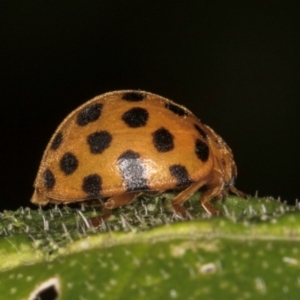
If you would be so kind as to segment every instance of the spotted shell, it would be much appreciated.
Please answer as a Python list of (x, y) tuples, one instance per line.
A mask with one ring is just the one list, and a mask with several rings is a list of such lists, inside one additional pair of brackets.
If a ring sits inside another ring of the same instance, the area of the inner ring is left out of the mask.
[(151, 191), (159, 191), (177, 189), (183, 191), (173, 199), (173, 208), (179, 212), (182, 204), (189, 196), (201, 188), (205, 188), (201, 200), (201, 204), (209, 213), (214, 214), (219, 213), (209, 202), (214, 196), (223, 197), (229, 190), (235, 193), (241, 193), (234, 188), (233, 183), (237, 174), (236, 167), (231, 150), (223, 140), (209, 127), (203, 124), (186, 108), (158, 95), (143, 91), (125, 90), (111, 92), (98, 96), (87, 102), (69, 114), (54, 133), (44, 153), (34, 185), (35, 189), (31, 202), (43, 205), (49, 202), (56, 203), (67, 203), (97, 199), (112, 199), (104, 204), (111, 209), (125, 204), (131, 201), (137, 193)]

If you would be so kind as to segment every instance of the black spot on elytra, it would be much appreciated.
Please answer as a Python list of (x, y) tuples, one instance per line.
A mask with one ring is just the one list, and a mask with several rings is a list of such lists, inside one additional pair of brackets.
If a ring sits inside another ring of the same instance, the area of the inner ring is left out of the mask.
[(166, 129), (162, 127), (154, 132), (153, 134), (152, 132), (153, 139), (153, 143), (156, 149), (160, 152), (166, 152), (171, 151), (174, 147), (174, 141), (173, 143), (174, 138), (172, 134)]
[(188, 114), (184, 109), (179, 106), (175, 104), (170, 103), (166, 103), (165, 106), (168, 109), (174, 113), (179, 116), (184, 116)]
[(196, 124), (194, 124), (195, 129), (197, 130), (204, 139), (207, 139), (207, 133), (201, 128)]
[(100, 176), (97, 174), (92, 174), (85, 177), (84, 177), (82, 186), (82, 190), (86, 193), (87, 193), (89, 197), (99, 197), (101, 189), (102, 184), (102, 180)]
[(104, 104), (98, 103), (94, 103), (96, 104), (92, 104), (84, 108), (77, 116), (77, 124), (80, 126), (84, 126), (91, 122), (93, 122), (97, 120), (100, 116), (102, 111), (103, 105)]
[(87, 137), (87, 141), (90, 147), (90, 149), (91, 153), (95, 154), (99, 154), (101, 153), (110, 146), (112, 140), (112, 136), (109, 132), (105, 131), (98, 131), (91, 134)]
[(55, 178), (52, 172), (48, 169), (47, 168), (44, 172), (43, 176), (44, 182), (44, 186), (49, 190), (50, 190), (54, 187), (56, 180), (55, 182)]
[(63, 140), (63, 136), (62, 132), (58, 132), (54, 138), (51, 144), (51, 149), (53, 150), (57, 150), (61, 144)]
[(149, 115), (148, 111), (146, 109), (138, 107), (134, 107), (123, 114), (122, 119), (129, 127), (135, 128), (145, 126), (147, 122)]
[(209, 148), (206, 143), (198, 139), (197, 139), (195, 143), (195, 152), (197, 156), (200, 160), (204, 162), (207, 161), (207, 160), (209, 156)]
[(69, 175), (71, 174), (77, 169), (78, 165), (78, 161), (74, 154), (70, 153), (72, 152), (68, 152), (64, 154), (60, 161), (60, 167), (63, 172), (67, 175)]
[(127, 192), (144, 190), (149, 189), (147, 185), (146, 170), (145, 166), (140, 158), (139, 154), (131, 150), (128, 150), (121, 155), (118, 159), (118, 165), (125, 183), (126, 189)]
[(187, 169), (183, 166), (179, 164), (177, 164), (169, 167), (170, 172), (172, 176), (176, 178), (177, 184), (177, 186), (183, 186), (187, 185), (191, 183)]
[(146, 94), (139, 92), (129, 92), (125, 93), (122, 97), (122, 99), (127, 101), (130, 102), (136, 102), (144, 100), (146, 98)]

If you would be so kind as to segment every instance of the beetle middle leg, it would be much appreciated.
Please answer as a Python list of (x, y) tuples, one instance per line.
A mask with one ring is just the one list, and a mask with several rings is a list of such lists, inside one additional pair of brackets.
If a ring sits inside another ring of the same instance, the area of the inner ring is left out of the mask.
[(93, 217), (89, 219), (90, 223), (93, 227), (96, 227), (101, 226), (102, 222), (106, 220), (111, 216), (112, 212), (113, 209), (126, 205), (133, 201), (135, 197), (136, 197), (141, 193), (125, 193), (123, 194), (114, 196), (109, 198), (102, 206), (102, 214), (101, 216)]

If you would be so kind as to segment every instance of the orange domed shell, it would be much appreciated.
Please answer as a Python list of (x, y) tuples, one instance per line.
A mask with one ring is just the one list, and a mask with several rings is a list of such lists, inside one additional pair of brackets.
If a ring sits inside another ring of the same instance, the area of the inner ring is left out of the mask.
[(69, 114), (56, 131), (50, 141), (44, 153), (34, 185), (35, 189), (31, 202), (43, 205), (49, 203), (67, 203), (97, 199), (108, 199), (104, 204), (104, 209), (109, 210), (127, 204), (140, 192), (171, 190), (169, 189), (183, 190), (172, 200), (173, 207), (179, 213), (183, 213), (182, 203), (200, 188), (204, 188), (200, 201), (205, 210), (212, 214), (219, 214), (218, 210), (209, 203), (212, 198), (216, 196), (220, 198), (227, 194), (229, 190), (240, 195), (244, 194), (235, 189), (233, 185), (237, 173), (231, 150), (222, 139), (210, 128), (202, 123), (187, 109), (165, 98), (145, 91), (124, 90), (111, 92), (98, 96), (87, 102)]

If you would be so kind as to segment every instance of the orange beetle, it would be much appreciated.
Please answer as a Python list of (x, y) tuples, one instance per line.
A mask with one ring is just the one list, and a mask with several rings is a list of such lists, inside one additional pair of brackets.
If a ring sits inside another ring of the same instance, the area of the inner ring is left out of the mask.
[(110, 215), (111, 210), (129, 203), (141, 192), (170, 190), (174, 189), (182, 191), (172, 200), (174, 210), (184, 216), (183, 202), (202, 187), (203, 192), (200, 201), (203, 207), (209, 214), (216, 215), (220, 213), (209, 201), (214, 197), (223, 198), (230, 191), (238, 195), (245, 195), (233, 186), (237, 174), (237, 170), (231, 150), (223, 140), (209, 127), (203, 124), (186, 108), (158, 95), (138, 90), (123, 90), (108, 93), (98, 96), (87, 102), (69, 114), (53, 135), (44, 153), (34, 185), (35, 189), (32, 199), (33, 203), (43, 205), (50, 203), (68, 203), (98, 199), (104, 199), (103, 210), (106, 216)]

